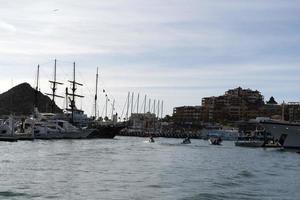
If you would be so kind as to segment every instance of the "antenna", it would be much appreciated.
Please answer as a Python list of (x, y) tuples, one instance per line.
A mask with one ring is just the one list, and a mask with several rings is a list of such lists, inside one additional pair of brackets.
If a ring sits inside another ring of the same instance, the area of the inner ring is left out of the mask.
[(57, 82), (56, 79), (56, 64), (57, 62), (55, 58), (54, 62), (55, 60), (54, 65), (54, 71), (53, 80), (48, 81), (51, 83), (52, 94), (48, 93), (45, 94), (52, 97), (51, 108), (51, 112), (54, 113), (55, 111), (54, 112), (55, 108), (55, 97), (64, 98), (63, 96), (57, 95), (56, 96), (57, 85), (63, 85), (63, 83)]

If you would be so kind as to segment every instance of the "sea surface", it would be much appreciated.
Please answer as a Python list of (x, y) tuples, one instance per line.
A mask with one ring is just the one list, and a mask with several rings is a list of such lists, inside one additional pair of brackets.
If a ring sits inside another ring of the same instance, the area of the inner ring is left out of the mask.
[(86, 200), (95, 199), (132, 199), (137, 200), (160, 199), (181, 200), (210, 199), (214, 200), (221, 199), (250, 199), (276, 199), (280, 200), (289, 199), (293, 200), (300, 199), (300, 153), (272, 149), (235, 147), (233, 142), (224, 141), (222, 146), (211, 146), (204, 140), (194, 140), (188, 145), (180, 144), (182, 140), (178, 139), (155, 138), (156, 143), (148, 143), (146, 138), (126, 137), (118, 137), (110, 140), (103, 139), (87, 140), (51, 140), (21, 141), (13, 143), (0, 142), (0, 199), (60, 199), (71, 200), (82, 199)]

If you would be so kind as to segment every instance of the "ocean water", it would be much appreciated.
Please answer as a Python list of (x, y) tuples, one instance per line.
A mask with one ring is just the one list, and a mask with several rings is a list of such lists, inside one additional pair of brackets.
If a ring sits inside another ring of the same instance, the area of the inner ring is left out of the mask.
[(183, 145), (179, 139), (155, 138), (156, 143), (147, 143), (146, 138), (124, 137), (118, 137), (112, 140), (51, 140), (21, 141), (13, 143), (0, 142), (0, 199), (64, 199), (68, 200), (81, 199), (133, 199), (137, 200), (152, 199), (178, 199), (183, 200), (206, 199), (276, 199), (280, 200), (289, 199), (300, 199), (300, 153), (285, 151), (274, 149), (258, 149), (235, 147), (233, 142), (224, 141), (222, 146), (209, 146), (208, 141), (200, 140), (192, 140), (192, 144)]

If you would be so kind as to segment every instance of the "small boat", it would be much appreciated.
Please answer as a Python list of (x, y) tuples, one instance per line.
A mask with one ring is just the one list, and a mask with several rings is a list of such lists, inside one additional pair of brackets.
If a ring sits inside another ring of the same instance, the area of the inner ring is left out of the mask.
[(237, 141), (235, 141), (235, 145), (237, 146), (246, 147), (268, 147), (265, 145), (269, 143), (272, 144), (269, 142), (273, 140), (272, 136), (268, 134), (262, 130), (256, 130), (250, 133), (252, 134), (249, 135), (245, 135), (238, 137)]
[(221, 145), (222, 140), (221, 137), (210, 137), (209, 139), (209, 143), (212, 145)]
[(264, 145), (264, 141), (258, 140), (237, 140), (239, 141), (235, 141), (235, 145), (237, 146), (246, 147), (263, 147)]
[(149, 143), (154, 143), (155, 141), (153, 137), (151, 136), (149, 139)]
[(191, 142), (188, 136), (187, 138), (185, 138), (182, 142), (182, 144), (191, 144)]

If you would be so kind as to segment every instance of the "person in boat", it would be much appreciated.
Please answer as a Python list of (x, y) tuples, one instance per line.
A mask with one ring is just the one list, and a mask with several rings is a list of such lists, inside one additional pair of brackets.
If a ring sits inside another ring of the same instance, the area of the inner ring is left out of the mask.
[(155, 142), (153, 136), (151, 135), (149, 139), (149, 142), (154, 143)]
[(182, 143), (187, 144), (191, 143), (189, 136), (187, 136), (183, 141)]

